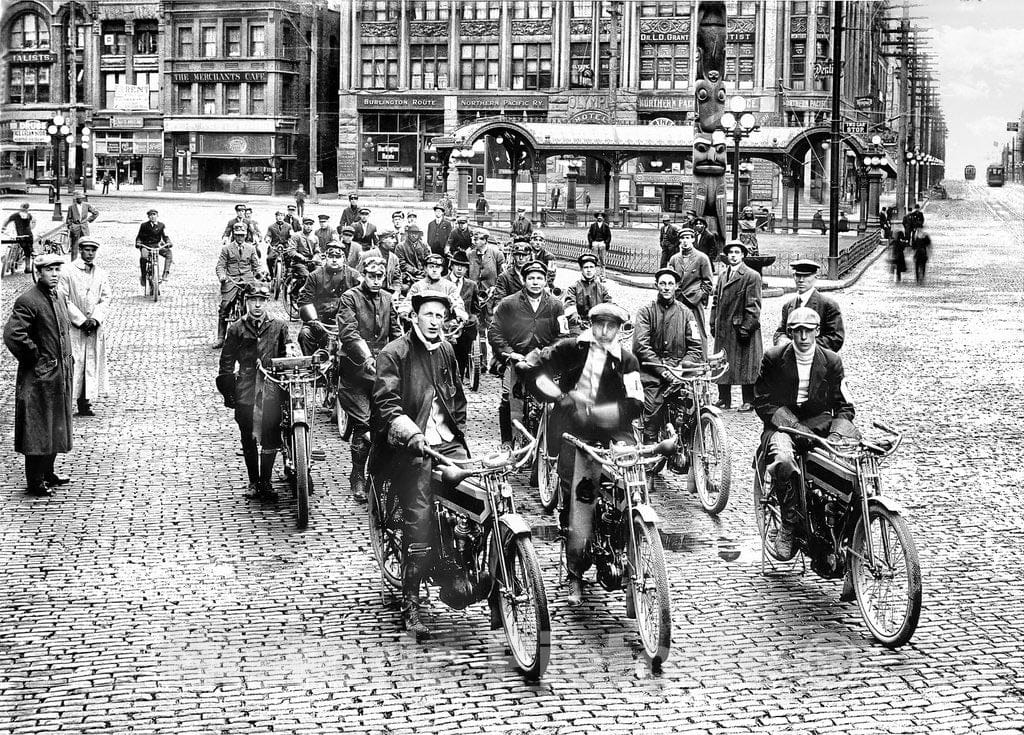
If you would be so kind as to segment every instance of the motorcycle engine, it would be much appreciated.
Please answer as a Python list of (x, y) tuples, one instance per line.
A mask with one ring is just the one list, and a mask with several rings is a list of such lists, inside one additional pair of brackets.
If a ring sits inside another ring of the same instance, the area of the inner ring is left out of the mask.
[(612, 560), (597, 562), (597, 577), (598, 581), (605, 590), (612, 591), (618, 590), (622, 588), (623, 576), (623, 569), (619, 564)]

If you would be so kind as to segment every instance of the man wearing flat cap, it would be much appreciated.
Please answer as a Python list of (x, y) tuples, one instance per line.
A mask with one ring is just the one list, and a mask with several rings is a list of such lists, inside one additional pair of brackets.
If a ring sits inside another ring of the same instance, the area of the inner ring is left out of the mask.
[(275, 222), (268, 227), (264, 240), (267, 247), (266, 261), (268, 270), (272, 275), (276, 275), (277, 260), (287, 249), (287, 243), (293, 231), (291, 225), (286, 221), (284, 212), (277, 210), (275, 214)]
[(382, 260), (386, 266), (386, 275), (383, 287), (389, 293), (400, 293), (402, 278), (401, 265), (396, 252), (398, 233), (388, 231), (379, 233), (376, 246), (359, 253), (353, 268), (358, 272), (362, 272), (364, 262), (370, 258), (376, 258)]
[(373, 438), (369, 467), (378, 488), (386, 478), (398, 489), (403, 521), (403, 559), (402, 608), (403, 627), (419, 641), (430, 637), (430, 631), (420, 617), (419, 587), (436, 554), (431, 528), (433, 505), (430, 476), (432, 463), (426, 455), (427, 448), (453, 458), (465, 458), (469, 455), (464, 433), (466, 424), (467, 404), (452, 345), (443, 339), (443, 325), (449, 316), (452, 302), (448, 294), (435, 291), (422, 291), (412, 297), (413, 320), (411, 331), (382, 348), (377, 358), (371, 417)]
[(57, 475), (54, 469), (56, 454), (70, 452), (72, 445), (73, 358), (71, 350), (70, 321), (65, 298), (59, 292), (58, 287), (63, 259), (57, 254), (39, 255), (33, 262), (37, 277), (36, 285), (27, 289), (14, 301), (12, 312), (4, 327), (3, 342), (18, 362), (14, 396), (14, 449), (25, 456), (25, 471), (28, 495), (50, 496), (54, 488), (69, 483), (70, 478)]
[(234, 207), (236, 215), (227, 222), (222, 235), (223, 242), (226, 242), (232, 238), (235, 226), (238, 224), (244, 224), (246, 228), (244, 242), (255, 243), (259, 237), (259, 233), (255, 229), (251, 220), (246, 217), (246, 204), (238, 204)]
[(323, 214), (318, 214), (317, 218), (319, 226), (314, 232), (318, 240), (320, 251), (325, 252), (327, 245), (332, 242), (339, 242), (335, 230), (328, 224), (330, 219), (329, 215)]
[(439, 203), (433, 206), (434, 219), (427, 225), (427, 238), (426, 243), (432, 253), (444, 256), (447, 243), (453, 229), (452, 224), (445, 216), (445, 207)]
[(790, 313), (797, 308), (804, 307), (812, 309), (819, 315), (820, 321), (817, 338), (818, 344), (835, 352), (840, 351), (845, 339), (845, 330), (840, 308), (836, 301), (818, 291), (815, 287), (819, 264), (813, 260), (802, 259), (790, 262), (790, 267), (793, 272), (797, 295), (784, 304), (780, 323), (774, 334), (773, 341), (776, 346), (790, 342), (787, 332), (787, 320)]
[[(760, 445), (766, 450), (767, 471), (771, 473), (774, 486), (782, 505), (781, 527), (774, 541), (777, 558), (787, 560), (793, 556), (793, 532), (799, 517), (799, 499), (794, 492), (798, 486), (795, 453), (797, 449), (792, 436), (778, 431), (779, 427), (795, 428), (837, 441), (857, 438), (859, 434), (853, 424), (855, 409), (844, 389), (844, 371), (842, 361), (838, 354), (821, 346), (817, 341), (820, 318), (815, 310), (798, 306), (787, 316), (787, 342), (770, 348), (764, 355), (754, 390), (755, 409), (764, 424)], [(848, 590), (844, 590), (844, 599), (848, 598)]]
[(284, 219), (290, 226), (293, 232), (297, 232), (301, 230), (302, 218), (297, 213), (297, 207), (293, 204), (286, 205), (286, 213)]
[(139, 250), (140, 284), (145, 288), (148, 268), (148, 252), (143, 248), (159, 248), (159, 255), (164, 257), (164, 266), (160, 281), (164, 281), (169, 277), (171, 265), (173, 261), (172, 250), (172, 243), (166, 231), (165, 224), (159, 221), (159, 212), (155, 209), (149, 209), (147, 213), (147, 221), (141, 224), (136, 237), (135, 245)]
[(392, 224), (392, 229), (398, 238), (404, 237), (404, 232), (406, 225), (406, 214), (400, 210), (396, 210), (391, 214)]
[(669, 260), (668, 267), (676, 271), (679, 276), (677, 298), (693, 312), (697, 324), (706, 350), (707, 337), (706, 330), (705, 306), (708, 302), (712, 289), (712, 274), (711, 265), (706, 255), (694, 248), (695, 231), (690, 225), (683, 225), (678, 232), (679, 251)]
[(742, 404), (739, 410), (745, 412), (753, 409), (753, 385), (757, 377), (763, 352), (760, 322), (761, 300), (761, 279), (758, 273), (744, 263), (743, 259), (748, 253), (746, 245), (738, 239), (726, 243), (724, 250), (728, 265), (717, 281), (712, 302), (710, 320), (711, 335), (715, 340), (714, 352), (725, 350), (730, 366), (718, 381), (719, 401), (714, 405), (723, 409), (731, 408), (732, 385), (740, 384), (742, 393)]
[(606, 255), (609, 250), (612, 236), (610, 229), (605, 220), (605, 216), (603, 212), (597, 212), (595, 215), (595, 222), (589, 226), (587, 237), (588, 243), (591, 250), (598, 258), (599, 277), (603, 280), (605, 273), (605, 263)]
[(358, 243), (362, 250), (367, 250), (376, 245), (377, 235), (377, 226), (369, 222), (370, 211), (367, 207), (360, 208), (359, 219), (353, 226), (354, 230), (354, 241)]
[[(424, 277), (413, 283), (408, 292), (409, 299), (420, 293), (431, 292), (446, 294), (450, 302), (450, 308), (457, 319), (464, 320), (468, 319), (468, 315), (463, 306), (460, 296), (453, 283), (442, 276), (445, 262), (444, 256), (431, 253), (426, 260)], [(405, 305), (405, 309), (401, 310), (404, 317), (410, 302)]]
[(72, 195), (74, 200), (67, 210), (65, 223), (68, 229), (70, 241), (70, 254), (72, 259), (78, 258), (77, 243), (81, 238), (90, 234), (89, 226), (99, 215), (99, 211), (85, 200), (83, 192), (76, 192)]
[(468, 217), (464, 214), (459, 214), (456, 219), (456, 226), (449, 236), (446, 246), (446, 256), (450, 259), (455, 252), (466, 252), (470, 247), (472, 243), (472, 234), (469, 227)]
[(222, 246), (215, 272), (220, 282), (221, 294), (221, 302), (218, 315), (218, 337), (212, 348), (217, 349), (223, 347), (227, 328), (227, 319), (235, 299), (239, 297), (239, 287), (244, 284), (251, 284), (262, 272), (259, 257), (254, 246), (245, 240), (247, 229), (245, 223), (235, 223), (232, 240)]
[(333, 326), (338, 312), (341, 296), (360, 282), (360, 274), (346, 264), (341, 244), (337, 242), (330, 242), (327, 247), (323, 266), (312, 272), (307, 279), (296, 301), (300, 318), (303, 322), (297, 340), (304, 355), (310, 355), (318, 349), (327, 347), (330, 337), (326, 325)]
[(343, 210), (340, 218), (340, 222), (338, 226), (338, 234), (341, 235), (341, 228), (347, 225), (354, 225), (359, 219), (359, 212), (361, 208), (359, 202), (359, 195), (353, 192), (348, 195), (349, 205)]
[(72, 353), (74, 361), (73, 395), (77, 402), (77, 412), (79, 416), (95, 416), (91, 403), (99, 397), (106, 394), (107, 372), (106, 365), (106, 335), (105, 324), (112, 292), (107, 272), (95, 263), (99, 242), (90, 236), (79, 241), (79, 257), (63, 269), (57, 290), (66, 299), (69, 317), (72, 327), (70, 331)]
[(597, 271), (598, 259), (593, 253), (585, 252), (576, 259), (580, 270), (580, 278), (568, 288), (563, 300), (567, 315), (573, 324), (577, 325), (582, 321), (587, 321), (590, 309), (598, 304), (611, 302), (612, 298), (604, 284), (597, 277)]
[(398, 258), (402, 275), (403, 286), (406, 291), (412, 283), (422, 278), (425, 274), (426, 259), (432, 252), (423, 239), (423, 232), (417, 225), (411, 224), (406, 229), (405, 236), (396, 247), (396, 254)]

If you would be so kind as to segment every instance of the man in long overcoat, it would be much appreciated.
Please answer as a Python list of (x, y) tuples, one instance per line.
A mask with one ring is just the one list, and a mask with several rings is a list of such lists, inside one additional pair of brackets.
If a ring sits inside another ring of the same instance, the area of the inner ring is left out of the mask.
[(763, 353), (760, 320), (761, 298), (761, 278), (756, 272), (743, 263), (743, 258), (747, 253), (747, 246), (738, 240), (729, 240), (724, 249), (728, 264), (717, 281), (711, 308), (711, 332), (715, 340), (715, 351), (725, 350), (730, 367), (719, 380), (719, 401), (715, 404), (721, 408), (731, 408), (731, 385), (741, 385), (743, 402), (739, 411), (753, 411), (753, 386), (757, 378)]
[(4, 343), (18, 361), (15, 395), (15, 451), (25, 455), (25, 469), (28, 494), (38, 496), (50, 496), (54, 486), (67, 484), (71, 478), (58, 476), (54, 469), (56, 454), (70, 452), (72, 445), (72, 361), (69, 318), (65, 300), (58, 290), (62, 259), (58, 254), (40, 255), (34, 262), (38, 277), (36, 285), (26, 291), (15, 300), (12, 313), (4, 327)]
[(106, 335), (104, 325), (112, 292), (106, 270), (95, 264), (95, 260), (99, 243), (91, 238), (83, 238), (79, 243), (80, 256), (69, 265), (61, 275), (58, 287), (60, 294), (66, 299), (68, 312), (72, 327), (70, 334), (72, 353), (74, 359), (73, 396), (77, 402), (78, 416), (95, 416), (91, 402), (106, 393), (107, 374), (106, 361)]

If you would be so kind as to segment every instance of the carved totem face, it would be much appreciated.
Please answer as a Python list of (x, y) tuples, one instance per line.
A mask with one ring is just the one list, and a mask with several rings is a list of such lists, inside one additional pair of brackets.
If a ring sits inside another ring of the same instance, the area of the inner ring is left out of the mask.
[(727, 148), (725, 141), (713, 139), (711, 135), (700, 133), (695, 137), (693, 152), (693, 172), (694, 176), (711, 177), (725, 175), (727, 158), (726, 154)]
[(697, 113), (696, 124), (701, 132), (710, 133), (718, 127), (725, 109), (726, 94), (723, 82), (719, 81), (714, 83), (702, 79), (698, 79), (695, 85), (695, 90)]

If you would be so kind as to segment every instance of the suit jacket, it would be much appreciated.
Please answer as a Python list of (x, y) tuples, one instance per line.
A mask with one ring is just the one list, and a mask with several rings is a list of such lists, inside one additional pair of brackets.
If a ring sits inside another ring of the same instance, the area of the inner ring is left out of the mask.
[(276, 221), (267, 228), (266, 239), (269, 240), (269, 244), (274, 247), (280, 247), (286, 245), (292, 233), (291, 225), (285, 221), (279, 224)]
[(426, 242), (432, 253), (444, 255), (446, 245), (453, 229), (452, 224), (449, 220), (443, 218), (439, 223), (436, 219), (429, 222), (427, 228), (427, 235)]
[(461, 230), (455, 227), (449, 236), (446, 244), (448, 256), (454, 254), (457, 250), (466, 251), (471, 247), (472, 241), (472, 234), (469, 229)]
[(354, 207), (350, 206), (346, 207), (341, 214), (340, 223), (337, 227), (337, 232), (340, 237), (341, 234), (341, 229), (346, 225), (354, 225), (359, 219), (359, 213), (360, 207)]
[(570, 316), (586, 319), (591, 308), (601, 303), (611, 302), (612, 298), (604, 285), (597, 277), (588, 282), (580, 279), (567, 289), (563, 302)]
[(514, 264), (510, 264), (503, 272), (498, 275), (490, 302), (496, 307), (506, 297), (512, 295), (520, 291), (523, 287), (523, 280), (521, 274)]
[(666, 305), (658, 299), (638, 310), (634, 321), (635, 325), (633, 351), (645, 372), (660, 378), (663, 370), (647, 366), (653, 362), (677, 365), (680, 360), (699, 362), (703, 359), (703, 345), (701, 332), (690, 309), (674, 300)]
[(240, 222), (246, 225), (246, 242), (254, 242), (259, 239), (259, 234), (255, 226), (251, 220), (244, 218), (232, 217), (226, 224), (222, 237), (225, 238), (231, 238), (233, 233), (233, 228), (235, 224)]
[(588, 232), (588, 243), (592, 246), (595, 241), (603, 241), (606, 248), (610, 247), (611, 239), (611, 232), (607, 223), (601, 224), (596, 222), (590, 225)]
[(659, 243), (662, 250), (667, 252), (674, 253), (678, 251), (679, 245), (679, 231), (671, 224), (661, 226), (659, 237)]
[(163, 222), (152, 223), (148, 221), (141, 223), (136, 239), (136, 245), (140, 244), (149, 246), (164, 245), (170, 245), (170, 241), (165, 231), (165, 226)]
[(367, 248), (376, 246), (377, 242), (377, 228), (374, 224), (369, 222), (365, 223), (359, 222), (353, 223), (354, 233), (353, 241), (362, 244)]
[(541, 295), (539, 308), (534, 312), (524, 291), (505, 297), (495, 309), (493, 324), (488, 334), (490, 344), (498, 355), (508, 355), (514, 352), (525, 355), (534, 348), (547, 346), (555, 342), (561, 336), (567, 336), (558, 318), (564, 317), (564, 307), (559, 300), (545, 291)]
[[(838, 352), (844, 343), (845, 333), (843, 320), (839, 306), (834, 300), (815, 289), (807, 300), (807, 307), (817, 312), (820, 318), (819, 334), (817, 338), (818, 344), (834, 352)], [(773, 336), (773, 344), (778, 345), (784, 341), (789, 341), (786, 331), (786, 324), (789, 314), (800, 304), (800, 297), (796, 296), (784, 304), (780, 322)]]
[(360, 275), (353, 269), (343, 265), (339, 271), (330, 271), (325, 267), (318, 268), (309, 275), (299, 295), (297, 302), (299, 308), (311, 304), (316, 308), (318, 318), (321, 322), (328, 323), (333, 322), (339, 310), (339, 302), (343, 294), (360, 283)]
[(219, 375), (236, 374), (235, 385), (235, 400), (237, 404), (253, 406), (259, 400), (277, 393), (275, 385), (265, 383), (256, 367), (257, 358), (267, 367), (272, 358), (286, 356), (286, 345), (290, 340), (288, 323), (284, 320), (265, 316), (260, 329), (256, 328), (247, 315), (228, 326), (219, 362)]
[(366, 251), (360, 251), (355, 259), (354, 270), (359, 273), (363, 272), (362, 267), (364, 262), (371, 257), (376, 257), (385, 261), (385, 277), (383, 288), (392, 293), (400, 292), (402, 282), (402, 273), (399, 258), (392, 250), (384, 254), (379, 245)]
[(65, 221), (69, 228), (73, 231), (77, 229), (77, 233), (86, 235), (90, 234), (88, 224), (94, 221), (99, 216), (99, 211), (88, 202), (83, 201), (81, 204), (73, 203), (68, 207)]
[(816, 344), (810, 373), (807, 397), (803, 404), (796, 404), (799, 382), (794, 345), (788, 344), (770, 348), (764, 355), (760, 371), (754, 389), (754, 408), (764, 424), (763, 441), (780, 426), (795, 427), (802, 425), (806, 429), (823, 436), (835, 431), (846, 436), (856, 436), (852, 422), (855, 416), (854, 407), (843, 393), (844, 370), (841, 358), (833, 352)]
[(694, 245), (695, 249), (705, 254), (712, 265), (712, 270), (715, 270), (714, 265), (718, 257), (718, 247), (716, 238), (712, 233), (706, 231), (697, 237)]
[(529, 217), (524, 215), (516, 217), (511, 226), (511, 235), (527, 236), (532, 234), (532, 222)]
[[(462, 281), (459, 292), (462, 302), (468, 315), (473, 317), (479, 314), (481, 306), (477, 283), (471, 279), (467, 275)], [(449, 274), (448, 278), (454, 285), (459, 286)]]
[(479, 283), (482, 289), (486, 289), (496, 285), (499, 276), (504, 266), (504, 257), (500, 249), (493, 245), (486, 244), (482, 252), (478, 252), (473, 248), (467, 251), (470, 264), (468, 276)]
[(752, 384), (756, 380), (763, 352), (760, 324), (761, 294), (761, 277), (754, 271), (741, 262), (731, 279), (727, 279), (727, 271), (722, 271), (719, 275), (712, 302), (710, 320), (715, 338), (715, 350), (726, 350), (730, 367), (718, 382), (721, 384)]
[(221, 289), (222, 297), (234, 296), (237, 286), (234, 281), (251, 282), (260, 268), (260, 260), (253, 245), (246, 242), (239, 244), (232, 242), (226, 245), (222, 246), (216, 269), (217, 278), (222, 280)]

